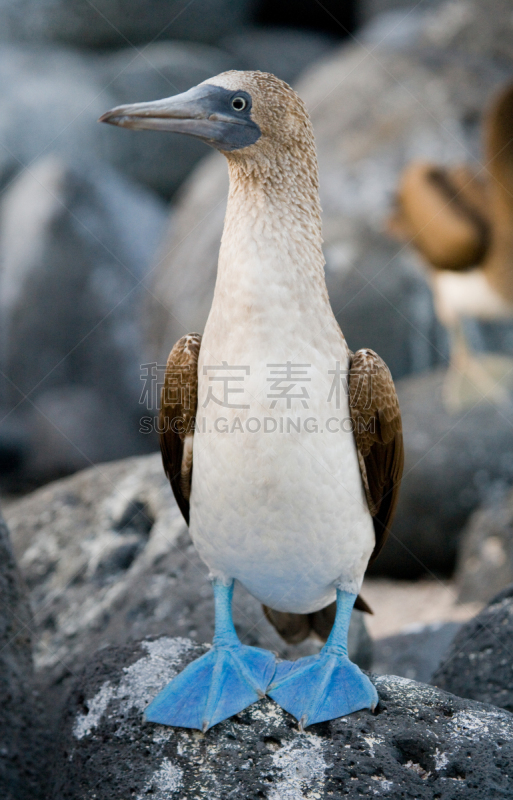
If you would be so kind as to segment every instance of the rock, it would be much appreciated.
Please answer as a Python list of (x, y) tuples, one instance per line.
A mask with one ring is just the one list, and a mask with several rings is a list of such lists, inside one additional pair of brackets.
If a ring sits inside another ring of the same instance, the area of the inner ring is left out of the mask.
[[(388, 45), (397, 43), (397, 37), (401, 30), (410, 33), (410, 45), (414, 43), (421, 48), (443, 49), (465, 57), (477, 55), (511, 64), (513, 53), (512, 39), (513, 27), (510, 3), (506, 0), (432, 0), (428, 3), (420, 3), (413, 0), (362, 0), (359, 4), (359, 16), (362, 23), (372, 19), (371, 26), (366, 26), (357, 34), (367, 42), (367, 30), (371, 29), (375, 43), (384, 42)], [(382, 36), (377, 37), (378, 28)]]
[[(513, 68), (477, 56), (459, 60), (444, 50), (377, 48), (370, 58), (368, 46), (353, 44), (344, 46), (306, 71), (297, 87), (310, 112), (317, 141), (327, 280), (332, 306), (351, 348), (368, 346), (378, 351), (397, 378), (443, 362), (447, 355), (447, 339), (434, 317), (430, 290), (414, 253), (383, 236), (400, 172), (409, 159), (419, 157), (447, 163), (476, 158), (480, 151), (480, 122), (482, 110), (493, 91), (513, 73)], [(174, 226), (161, 249), (154, 273), (153, 292), (164, 303), (148, 303), (149, 345), (156, 358), (163, 360), (176, 340), (186, 332), (203, 329), (212, 296), (227, 193), (227, 170), (221, 154), (215, 154), (199, 166), (181, 192)]]
[(494, 407), (488, 400), (456, 415), (449, 414), (445, 409), (441, 395), (445, 371), (440, 369), (418, 376), (412, 376), (396, 383), (402, 415), (405, 447), (405, 467), (396, 517), (387, 543), (371, 571), (399, 578), (412, 578), (426, 571), (450, 574), (454, 568), (460, 536), (470, 514), (499, 490), (513, 482), (513, 410)]
[(313, 62), (326, 55), (333, 46), (335, 40), (321, 33), (290, 28), (266, 27), (245, 28), (240, 32), (235, 32), (221, 40), (220, 45), (235, 57), (240, 64), (242, 69), (259, 70), (272, 73), (288, 83), (294, 82), (300, 73)]
[[(426, 12), (426, 4), (415, 2), (415, 0), (360, 0), (358, 7), (358, 14), (360, 22), (365, 24), (364, 32), (368, 27), (368, 21), (376, 19), (380, 20), (383, 19), (394, 18), (396, 21), (413, 16), (422, 14), (423, 17)], [(429, 4), (429, 8), (440, 5), (441, 0), (432, 0)]]
[[(115, 105), (159, 99), (182, 92), (221, 72), (238, 67), (238, 60), (219, 49), (198, 44), (173, 41), (147, 45), (144, 50), (139, 52), (130, 47), (102, 57), (99, 63), (99, 73), (103, 81), (115, 98)], [(106, 144), (105, 155), (114, 166), (164, 195), (169, 196), (175, 191), (194, 165), (205, 153), (205, 145), (192, 137), (155, 132), (128, 131), (110, 126), (103, 126), (106, 130)]]
[[(387, 49), (396, 48), (411, 50), (418, 42), (422, 35), (425, 24), (427, 12), (423, 4), (419, 4), (415, 7), (391, 7), (395, 0), (385, 0), (384, 5), (391, 6), (386, 10), (382, 10), (378, 7), (380, 0), (376, 3), (363, 1), (360, 5), (360, 16), (368, 20), (358, 34), (358, 40), (369, 48), (380, 47), (386, 45)], [(438, 4), (443, 0), (432, 0), (431, 6)]]
[[(34, 163), (40, 157), (56, 151), (72, 165), (88, 165), (92, 156), (102, 153), (108, 126), (96, 124), (98, 117), (115, 103), (115, 99), (102, 82), (90, 59), (66, 48), (35, 45), (30, 46), (2, 43), (0, 50), (0, 102), (3, 110), (0, 119), (0, 188), (20, 170)], [(13, 8), (21, 8), (22, 4), (8, 3)], [(0, 1), (0, 19), (4, 5)]]
[(37, 790), (36, 770), (42, 766), (38, 744), (34, 736), (34, 722), (33, 671), (31, 643), (32, 620), (26, 594), (11, 547), (7, 526), (0, 516), (0, 795), (5, 800), (30, 800), (39, 794)]
[(510, 65), (513, 58), (513, 20), (511, 14), (511, 6), (508, 0), (451, 0), (438, 6), (426, 16), (426, 25), (422, 43), (429, 47), (442, 47), (464, 57), (477, 55), (495, 59)]
[(161, 98), (183, 91), (213, 75), (237, 66), (235, 59), (218, 48), (197, 44), (172, 41), (147, 45), (143, 50), (126, 49), (94, 56), (60, 47), (3, 44), (0, 48), (0, 101), (5, 109), (0, 124), (0, 187), (40, 156), (55, 152), (70, 164), (88, 169), (91, 161), (100, 157), (125, 173), (167, 196), (173, 193), (198, 159), (205, 154), (205, 146), (188, 137), (168, 134), (126, 131), (96, 122), (100, 115), (110, 108), (124, 103)]
[(389, 674), (400, 676), (425, 683), (429, 682), (433, 673), (443, 658), (461, 624), (456, 622), (446, 622), (423, 625), (409, 626), (404, 632), (384, 638), (374, 640), (372, 669), (375, 673), (384, 675)]
[(496, 596), (477, 616), (461, 627), (452, 644), (432, 678), (432, 683), (440, 688), (457, 694), (462, 697), (473, 699), (513, 711), (513, 686), (511, 678), (511, 655), (513, 648), (513, 585), (510, 585)]
[[(30, 594), (31, 603), (38, 622), (39, 635), (35, 647), (35, 662), (47, 686), (58, 686), (96, 649), (154, 634), (183, 635), (202, 641), (210, 641), (213, 633), (213, 599), (207, 568), (196, 553), (163, 471), (160, 454), (95, 467), (45, 487), (9, 505), (6, 514), (13, 533), (13, 542)], [(319, 651), (321, 643), (310, 639), (296, 647), (286, 645), (265, 618), (260, 604), (238, 585), (234, 596), (234, 620), (240, 636), (246, 644), (261, 646), (291, 658)], [(370, 640), (360, 612), (354, 612), (350, 631), (350, 654), (363, 666), (370, 666), (372, 657)]]
[(104, 166), (90, 165), (89, 170), (68, 166), (55, 156), (48, 156), (21, 174), (4, 194), (0, 211), (0, 317), (4, 342), (0, 359), (5, 384), (2, 399), (6, 416), (2, 428), (20, 425), (25, 432), (27, 449), (20, 479), (46, 480), (97, 462), (153, 449), (154, 442), (138, 433), (141, 365), (144, 360), (139, 309), (146, 290), (142, 285), (162, 229), (164, 213), (160, 202), (141, 188), (127, 182)]
[(207, 42), (214, 42), (224, 35), (250, 20), (254, 4), (251, 0), (197, 0), (189, 4), (176, 0), (164, 3), (159, 0), (126, 0), (122, 3), (112, 0), (99, 0), (93, 5), (84, 0), (17, 0), (0, 0), (0, 35), (3, 40), (58, 41), (82, 47), (117, 47), (165, 38), (183, 39)]
[(458, 598), (461, 603), (476, 601), (488, 602), (495, 594), (513, 582), (513, 494), (509, 493), (506, 497), (493, 498), (494, 502), (488, 502), (484, 508), (479, 509), (472, 514), (462, 534), (458, 550), (458, 558), (455, 576), (458, 589)]
[(380, 696), (379, 714), (362, 711), (331, 722), (314, 725), (301, 735), (294, 720), (270, 700), (263, 700), (205, 734), (141, 722), (145, 705), (177, 672), (206, 649), (187, 640), (163, 638), (103, 650), (80, 675), (68, 703), (60, 740), (57, 745), (55, 800), (108, 800), (125, 797), (188, 800), (194, 798), (240, 797), (249, 800), (266, 797), (270, 800), (343, 797), (381, 796), (422, 800), (468, 798), (493, 800), (509, 795), (513, 765), (513, 715), (496, 708), (462, 699), (422, 684), (393, 676), (373, 677)]

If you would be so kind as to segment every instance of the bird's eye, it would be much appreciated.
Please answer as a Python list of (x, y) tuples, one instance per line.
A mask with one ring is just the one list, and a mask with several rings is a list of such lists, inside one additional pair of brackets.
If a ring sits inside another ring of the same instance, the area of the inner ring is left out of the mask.
[(244, 110), (248, 106), (247, 100), (241, 96), (237, 96), (232, 99), (231, 104), (233, 109), (240, 112)]

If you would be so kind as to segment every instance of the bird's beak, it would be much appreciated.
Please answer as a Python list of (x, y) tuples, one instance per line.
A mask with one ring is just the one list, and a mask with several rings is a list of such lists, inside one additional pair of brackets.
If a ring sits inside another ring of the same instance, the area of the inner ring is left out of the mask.
[(119, 106), (107, 112), (100, 117), (98, 121), (136, 130), (153, 130), (180, 133), (194, 136), (219, 149), (231, 151), (254, 143), (260, 137), (260, 131), (249, 115), (243, 117), (232, 110), (229, 102), (234, 92), (209, 84), (201, 84), (186, 92), (158, 101)]

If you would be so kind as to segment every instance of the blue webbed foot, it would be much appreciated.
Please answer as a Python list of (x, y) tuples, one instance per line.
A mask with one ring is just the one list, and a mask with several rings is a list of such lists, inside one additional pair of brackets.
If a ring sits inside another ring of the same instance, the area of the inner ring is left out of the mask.
[(375, 709), (379, 699), (375, 687), (356, 665), (349, 660), (347, 653), (347, 638), (350, 619), (356, 595), (337, 589), (337, 611), (333, 627), (326, 644), (318, 655), (300, 659), (295, 662), (284, 661), (277, 666), (274, 678), (266, 693), (285, 710), (292, 714), (299, 721), (301, 730), (312, 724), (337, 718), (364, 708)]
[(214, 583), (216, 629), (212, 649), (201, 657), (187, 666), (148, 706), (145, 713), (145, 720), (171, 726), (194, 728), (205, 731), (214, 725), (241, 711), (265, 695), (275, 670), (275, 657), (271, 652), (259, 648), (242, 645), (237, 636), (233, 623), (231, 609), (233, 590), (233, 580), (228, 585), (215, 578)]
[(275, 656), (268, 651), (239, 644), (228, 646), (214, 646), (211, 650), (189, 665), (165, 687), (146, 709), (145, 716), (147, 721), (173, 726), (195, 728), (204, 731), (239, 712), (264, 696), (275, 669)]
[(309, 725), (343, 716), (364, 708), (374, 709), (378, 702), (377, 691), (370, 681), (346, 655), (329, 652), (325, 647), (319, 655), (303, 658), (295, 662), (283, 662), (278, 664), (275, 675), (267, 694), (285, 710), (294, 716), (300, 723), (300, 728), (305, 728)]

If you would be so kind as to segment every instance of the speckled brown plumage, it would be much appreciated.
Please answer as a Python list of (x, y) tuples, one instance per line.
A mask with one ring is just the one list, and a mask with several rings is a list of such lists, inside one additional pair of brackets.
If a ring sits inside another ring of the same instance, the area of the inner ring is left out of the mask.
[(370, 561), (375, 559), (386, 541), (396, 508), (404, 463), (404, 454), (401, 417), (397, 395), (391, 374), (385, 362), (371, 349), (361, 349), (352, 356), (349, 377), (349, 401), (363, 483), (374, 525), (376, 542)]
[(169, 480), (178, 505), (188, 525), (189, 523), (189, 501), (192, 477), (192, 442), (197, 406), (197, 392), (198, 388), (197, 367), (201, 343), (201, 336), (195, 332), (183, 337), (176, 343), (171, 351), (167, 362), (164, 385), (162, 391), (159, 421), (160, 429), (160, 444), (164, 469)]

